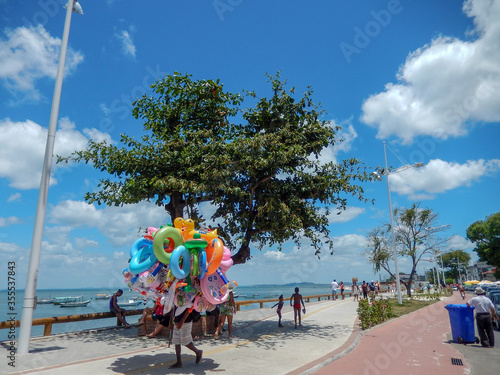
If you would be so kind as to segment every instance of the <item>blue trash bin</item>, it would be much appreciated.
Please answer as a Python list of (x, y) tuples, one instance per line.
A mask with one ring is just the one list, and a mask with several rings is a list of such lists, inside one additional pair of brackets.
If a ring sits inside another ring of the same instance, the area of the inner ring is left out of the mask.
[(465, 304), (449, 304), (444, 307), (448, 310), (449, 314), (453, 340), (455, 342), (466, 344), (469, 343), (476, 343), (480, 341), (475, 337), (474, 320), (474, 306), (469, 307)]

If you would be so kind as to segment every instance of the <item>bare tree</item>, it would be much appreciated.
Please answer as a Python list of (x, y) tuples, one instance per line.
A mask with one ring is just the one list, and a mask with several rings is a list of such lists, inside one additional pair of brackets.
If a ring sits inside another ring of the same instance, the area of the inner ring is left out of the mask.
[[(420, 203), (415, 203), (409, 208), (395, 209), (393, 218), (394, 224), (395, 242), (396, 252), (398, 257), (410, 258), (411, 264), (411, 270), (404, 272), (410, 275), (408, 280), (401, 280), (401, 282), (406, 288), (408, 296), (411, 296), (411, 287), (416, 271), (418, 265), (421, 260), (427, 260), (426, 257), (431, 257), (435, 256), (437, 249), (448, 241), (448, 239), (435, 235), (446, 230), (448, 228), (436, 226), (438, 214), (434, 213), (431, 209), (425, 209), (420, 207)], [(364, 254), (369, 261), (373, 266), (376, 273), (383, 269), (395, 280), (396, 276), (390, 267), (394, 266), (394, 260), (391, 236), (391, 227), (390, 223), (386, 223), (381, 226), (374, 228), (369, 234), (367, 249)]]

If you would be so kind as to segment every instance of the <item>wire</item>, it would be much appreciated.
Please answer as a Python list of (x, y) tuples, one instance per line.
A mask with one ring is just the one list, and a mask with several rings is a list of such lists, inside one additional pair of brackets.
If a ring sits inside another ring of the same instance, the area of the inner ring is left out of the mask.
[(406, 163), (403, 162), (395, 153), (386, 143), (386, 146), (401, 163), (401, 164), (405, 165)]

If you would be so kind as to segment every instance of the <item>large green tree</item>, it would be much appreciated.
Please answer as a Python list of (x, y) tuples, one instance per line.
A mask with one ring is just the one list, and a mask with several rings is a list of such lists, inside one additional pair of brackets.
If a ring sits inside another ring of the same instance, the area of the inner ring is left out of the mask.
[[(260, 248), (293, 240), (299, 245), (304, 236), (309, 239), (319, 255), (323, 245), (332, 250), (328, 227), (331, 208), (345, 210), (348, 196), (364, 201), (362, 187), (353, 183), (370, 179), (358, 159), (324, 163), (320, 158), (322, 151), (341, 142), (336, 133), (340, 130), (322, 119), (323, 113), (312, 101), (310, 88), (297, 100), (293, 88), (286, 90), (285, 84), (278, 76), (269, 78), (273, 93), (269, 99), (250, 92), (239, 94), (225, 92), (220, 81), (194, 80), (190, 76), (176, 73), (161, 79), (152, 86), (153, 95), (145, 95), (133, 103), (133, 116), (143, 121), (145, 133), (140, 140), (121, 134), (121, 148), (102, 142), (90, 142), (87, 149), (60, 160), (90, 163), (94, 167), (109, 175), (101, 180), (97, 191), (87, 193), (85, 198), (88, 203), (114, 205), (151, 201), (167, 210), (172, 220), (186, 213), (199, 222), (205, 220), (197, 214), (201, 202), (212, 202), (217, 208), (211, 219), (222, 222), (220, 233), (228, 244), (238, 248), (233, 257), (234, 263), (243, 263), (251, 257), (250, 247), (252, 243)], [(249, 97), (255, 106), (242, 111), (243, 99)]]
[[(434, 259), (437, 249), (447, 241), (445, 238), (441, 238), (438, 234), (447, 229), (444, 227), (436, 227), (436, 225), (438, 215), (430, 209), (420, 207), (420, 203), (415, 203), (409, 208), (397, 208), (393, 210), (393, 214), (395, 242), (396, 251), (398, 258), (406, 258), (410, 260), (410, 269), (399, 269), (400, 272), (409, 274), (409, 280), (401, 280), (401, 282), (406, 288), (408, 296), (411, 296), (411, 287), (419, 262)], [(395, 265), (392, 246), (391, 223), (386, 223), (375, 228), (369, 233), (368, 244), (365, 254), (368, 259), (377, 273), (382, 269), (389, 273), (390, 277), (395, 279)]]
[(447, 252), (441, 255), (440, 258), (442, 261), (443, 266), (446, 271), (445, 273), (447, 278), (451, 278), (460, 282), (460, 276), (464, 276), (468, 268), (471, 257), (468, 253), (462, 250), (455, 250), (453, 251)]
[(488, 217), (484, 220), (480, 220), (475, 222), (469, 226), (466, 232), (467, 238), (476, 245), (474, 250), (478, 255), (480, 260), (486, 262), (490, 265), (496, 267), (496, 277), (500, 279), (500, 211)]

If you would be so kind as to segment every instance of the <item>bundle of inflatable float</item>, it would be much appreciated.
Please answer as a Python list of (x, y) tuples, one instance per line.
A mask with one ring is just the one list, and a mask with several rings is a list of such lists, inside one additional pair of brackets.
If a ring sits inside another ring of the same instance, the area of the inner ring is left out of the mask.
[(138, 291), (146, 302), (148, 299), (159, 300), (164, 307), (164, 313), (168, 313), (174, 305), (180, 307), (191, 307), (200, 312), (214, 309), (216, 305), (225, 302), (228, 298), (229, 294), (238, 284), (234, 281), (228, 281), (225, 274), (232, 265), (231, 252), (217, 235), (217, 230), (202, 229), (194, 230), (195, 222), (190, 219), (176, 218), (173, 225), (162, 226), (158, 229), (154, 227), (148, 227), (146, 235), (134, 242), (131, 248), (129, 267), (122, 272), (129, 289)]

